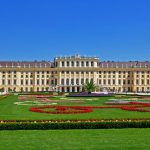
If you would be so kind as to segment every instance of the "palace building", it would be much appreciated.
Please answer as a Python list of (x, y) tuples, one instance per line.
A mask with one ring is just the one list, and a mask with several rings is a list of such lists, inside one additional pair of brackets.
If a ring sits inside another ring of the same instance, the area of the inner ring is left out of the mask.
[(86, 57), (78, 55), (66, 57), (56, 57), (53, 62), (45, 61), (31, 61), (33, 62), (25, 61), (0, 61), (0, 90), (8, 92), (9, 91), (23, 92), (40, 91), (48, 91), (71, 92), (77, 92), (82, 91), (83, 85), (88, 81), (93, 80), (96, 85), (100, 87), (107, 87), (110, 91), (121, 92), (146, 92), (150, 91), (150, 62), (146, 61), (145, 62), (135, 61), (123, 62), (105, 61), (101, 62), (98, 57)]

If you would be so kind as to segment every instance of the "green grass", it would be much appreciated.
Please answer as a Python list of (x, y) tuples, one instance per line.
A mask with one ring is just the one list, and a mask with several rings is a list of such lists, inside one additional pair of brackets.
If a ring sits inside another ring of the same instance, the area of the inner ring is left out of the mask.
[(108, 130), (60, 130), (54, 131), (56, 130), (39, 131), (41, 130), (35, 131), (37, 130), (31, 131), (1, 131), (0, 134), (0, 149), (3, 150), (26, 150), (24, 149), (31, 150), (42, 150), (40, 149), (48, 150), (52, 149), (53, 150), (108, 150), (106, 149), (113, 150), (117, 150), (115, 149), (124, 150), (142, 150), (146, 150), (150, 149), (149, 141), (150, 133), (150, 129), (110, 129)]
[[(71, 119), (113, 119), (126, 118), (124, 119), (133, 118), (150, 118), (150, 113), (128, 111), (117, 109), (93, 109), (95, 110), (91, 113), (79, 114), (44, 114), (32, 112), (28, 111), (31, 106), (24, 106), (16, 105), (13, 103), (19, 101), (18, 98), (18, 96), (14, 95), (13, 95), (6, 98), (1, 99), (0, 102), (0, 119), (11, 120), (34, 120), (38, 119), (39, 120), (44, 119), (42, 120), (61, 119), (66, 119), (64, 120)], [(62, 105), (76, 105), (93, 106), (97, 106), (104, 105), (104, 103), (106, 100), (112, 98), (110, 97), (102, 97), (97, 100), (91, 100), (93, 101), (86, 100), (87, 98), (83, 98), (81, 99), (85, 99), (85, 102), (83, 103), (74, 103), (67, 101), (69, 102), (61, 102), (61, 99), (60, 102), (57, 104)], [(69, 99), (73, 99), (75, 98), (71, 98)], [(88, 99), (92, 99), (90, 98), (88, 98)]]
[[(42, 150), (40, 149), (49, 150), (49, 149), (56, 150), (108, 150), (106, 149), (113, 150), (119, 149), (124, 150), (128, 149), (135, 150), (133, 149), (140, 150), (145, 150), (150, 149), (149, 141), (150, 133), (150, 129), (135, 129), (112, 129), (102, 130), (104, 129), (96, 130), (37, 130), (33, 130), (5, 131), (0, 131), (0, 150), (22, 150), (26, 149), (33, 150)], [(6, 98), (0, 99), (0, 120), (4, 119), (7, 120), (36, 120), (36, 119), (40, 120), (49, 119), (47, 120), (56, 119), (94, 119), (92, 118), (99, 119), (104, 119), (141, 118), (150, 118), (150, 113), (135, 112), (129, 111), (125, 111), (118, 109), (95, 109), (92, 113), (82, 114), (72, 114), (68, 115), (68, 114), (64, 115), (60, 114), (59, 115), (53, 114), (45, 114), (30, 112), (29, 110), (30, 106), (24, 106), (14, 105), (14, 101), (15, 102), (19, 101), (17, 96), (12, 95)], [(111, 98), (109, 97), (102, 97), (98, 99), (90, 101), (86, 100), (88, 98), (78, 98), (86, 101), (83, 103), (61, 102), (61, 98), (52, 98), (55, 99), (60, 99), (59, 105), (72, 105), (97, 106), (104, 105), (104, 102)], [(67, 98), (70, 99), (79, 99), (77, 98)]]

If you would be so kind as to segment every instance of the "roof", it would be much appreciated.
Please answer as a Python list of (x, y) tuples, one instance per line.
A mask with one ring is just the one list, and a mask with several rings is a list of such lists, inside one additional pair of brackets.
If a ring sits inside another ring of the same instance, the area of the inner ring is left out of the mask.
[(30, 68), (35, 67), (40, 67), (43, 68), (41, 67), (47, 68), (48, 67), (52, 67), (55, 65), (51, 62), (45, 61), (0, 61), (0, 67), (12, 67), (10, 68), (19, 67), (28, 68), (32, 67)]
[(150, 68), (150, 62), (147, 61), (143, 62), (136, 61), (122, 62), (107, 61), (103, 61), (105, 62), (100, 62), (99, 65), (100, 67), (105, 68), (133, 68), (131, 67), (140, 68)]

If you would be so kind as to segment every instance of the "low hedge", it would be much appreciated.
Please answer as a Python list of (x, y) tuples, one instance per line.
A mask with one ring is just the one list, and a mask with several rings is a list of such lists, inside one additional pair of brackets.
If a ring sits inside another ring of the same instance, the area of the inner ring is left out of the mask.
[(0, 130), (47, 130), (52, 129), (50, 130), (55, 130), (60, 129), (58, 130), (65, 129), (103, 129), (120, 128), (150, 128), (150, 121), (138, 121), (134, 122), (54, 122), (49, 123), (41, 122), (8, 122), (0, 123)]

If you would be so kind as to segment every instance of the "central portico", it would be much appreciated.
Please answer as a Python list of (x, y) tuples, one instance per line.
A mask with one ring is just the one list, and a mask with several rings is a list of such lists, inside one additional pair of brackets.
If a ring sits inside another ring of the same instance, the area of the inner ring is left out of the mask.
[(77, 92), (82, 91), (82, 88), (84, 84), (88, 81), (92, 80), (97, 84), (98, 75), (97, 74), (97, 70), (99, 62), (99, 58), (97, 57), (88, 57), (77, 55), (73, 56), (65, 57), (56, 57), (54, 61), (55, 62), (55, 66), (58, 68), (59, 72), (59, 77), (58, 81), (59, 85), (58, 86), (60, 91), (63, 92)]

